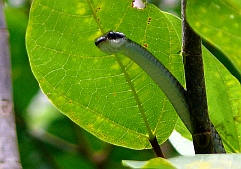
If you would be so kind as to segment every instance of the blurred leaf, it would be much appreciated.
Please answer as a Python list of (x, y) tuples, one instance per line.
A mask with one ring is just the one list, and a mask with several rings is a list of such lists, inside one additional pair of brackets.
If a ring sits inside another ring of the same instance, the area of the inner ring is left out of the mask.
[[(241, 7), (241, 1), (239, 0), (229, 0), (226, 2), (228, 2), (234, 6), (240, 9)], [(239, 6), (236, 6), (237, 5)]]
[[(227, 57), (219, 60), (224, 60), (231, 63), (232, 67), (229, 67), (229, 71), (233, 73), (239, 80), (241, 83), (241, 63), (240, 59), (241, 51), (240, 49), (241, 41), (240, 27), (241, 23), (241, 4), (239, 0), (205, 0), (201, 1), (197, 0), (188, 0), (187, 3), (187, 18), (189, 23), (194, 30), (203, 37), (210, 43), (215, 46), (225, 54), (220, 57)], [(239, 4), (239, 6), (236, 5)]]
[(35, 96), (30, 103), (29, 107), (28, 105), (27, 113), (25, 117), (26, 122), (29, 129), (42, 128), (40, 129), (46, 130), (53, 121), (63, 116), (60, 114), (58, 110), (54, 107), (44, 94), (39, 90), (39, 91)]
[(17, 129), (18, 137), (18, 145), (20, 153), (21, 163), (23, 168), (29, 169), (33, 168), (38, 169), (44, 168), (46, 169), (50, 169), (52, 168), (48, 160), (46, 160), (42, 154), (40, 149), (44, 150), (43, 149), (42, 146), (40, 146), (39, 142), (34, 139), (31, 137), (30, 136), (27, 131), (23, 126), (18, 126), (18, 131)]
[(96, 167), (92, 164), (90, 162), (86, 161), (84, 157), (81, 158), (80, 156), (75, 156), (72, 154), (65, 153), (61, 153), (60, 155), (60, 153), (55, 156), (57, 158), (55, 158), (58, 163), (59, 167), (59, 168), (66, 169), (82, 169), (80, 168), (87, 169), (96, 169)]
[[(163, 62), (182, 83), (183, 81), (183, 69), (181, 56), (177, 54), (180, 50), (180, 40), (174, 27), (169, 18), (153, 5), (147, 5), (145, 9), (141, 10), (132, 7), (132, 0), (112, 1), (92, 1), (80, 2), (76, 0), (65, 2), (45, 0), (35, 0), (31, 9), (30, 19), (27, 32), (27, 47), (31, 65), (34, 74), (39, 82), (42, 89), (55, 106), (59, 108), (63, 113), (85, 129), (101, 139), (113, 144), (136, 149), (150, 148), (148, 132), (143, 120), (146, 118), (150, 127), (155, 133), (160, 143), (164, 142), (168, 137), (172, 131), (176, 120), (176, 115), (171, 105), (159, 88), (145, 72), (128, 58), (120, 55), (107, 55), (101, 52), (95, 47), (94, 42), (95, 38), (107, 31), (112, 30), (122, 31), (129, 37), (135, 41), (145, 46)], [(134, 92), (137, 94), (137, 98), (133, 97)], [(142, 110), (146, 117), (141, 116)], [(138, 101), (142, 105), (137, 105)]]
[(9, 8), (5, 8), (5, 12), (8, 29), (8, 30), (10, 34), (10, 44), (12, 64), (13, 91), (14, 97), (14, 106), (16, 111), (17, 109), (17, 113), (23, 114), (33, 96), (37, 93), (38, 89), (39, 89), (38, 84), (31, 71), (26, 50), (25, 45), (25, 34), (27, 26), (28, 18), (28, 14), (22, 9), (15, 8), (11, 8), (7, 7)]

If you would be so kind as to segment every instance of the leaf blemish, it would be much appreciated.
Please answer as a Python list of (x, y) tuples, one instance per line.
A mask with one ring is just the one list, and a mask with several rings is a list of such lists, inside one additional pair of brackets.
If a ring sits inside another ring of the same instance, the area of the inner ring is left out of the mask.
[(153, 18), (149, 17), (147, 23), (147, 24), (151, 24), (150, 23), (152, 19)]
[(146, 48), (148, 47), (148, 44), (143, 44), (143, 47)]
[(100, 7), (98, 7), (95, 12), (97, 13), (100, 9)]

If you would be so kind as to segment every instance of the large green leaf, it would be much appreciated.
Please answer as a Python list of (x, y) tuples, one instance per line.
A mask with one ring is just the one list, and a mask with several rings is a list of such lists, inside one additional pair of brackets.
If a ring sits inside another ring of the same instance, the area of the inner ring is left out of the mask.
[(241, 4), (239, 0), (201, 0), (203, 1), (195, 0), (187, 0), (187, 18), (189, 23), (195, 31), (203, 37), (210, 43), (215, 46), (225, 54), (219, 59), (226, 61), (225, 65), (228, 64), (229, 69), (241, 82), (241, 62), (240, 60), (241, 52), (240, 48), (241, 44), (241, 36), (240, 32), (241, 18)]
[[(151, 129), (157, 136), (159, 142), (163, 142), (169, 135), (173, 128), (176, 117), (170, 104), (160, 90), (146, 74), (135, 64), (126, 57), (119, 55), (107, 55), (99, 51), (94, 45), (94, 39), (101, 34), (111, 29), (124, 32), (128, 37), (145, 46), (163, 62), (182, 83), (183, 80), (182, 58), (177, 54), (180, 50), (180, 20), (173, 16), (163, 12), (151, 5), (147, 5), (145, 9), (140, 10), (132, 7), (131, 1), (123, 1), (80, 2), (74, 1), (63, 3), (48, 1), (35, 1), (32, 7), (30, 20), (27, 33), (27, 46), (32, 69), (43, 90), (56, 107), (78, 124), (101, 139), (114, 144), (136, 149), (149, 148), (147, 127)], [(203, 50), (209, 108), (211, 119), (224, 140), (227, 150), (233, 152), (240, 152), (240, 128), (239, 112), (240, 106), (240, 85), (225, 68), (205, 50)], [(144, 125), (145, 118), (148, 124)]]
[[(95, 47), (94, 42), (95, 38), (107, 31), (112, 30), (122, 31), (131, 39), (145, 46), (162, 61), (181, 82), (183, 82), (183, 73), (182, 58), (177, 54), (180, 50), (180, 40), (174, 27), (170, 20), (174, 16), (169, 16), (169, 19), (159, 9), (152, 5), (147, 4), (145, 9), (132, 8), (132, 0), (107, 0), (109, 1), (92, 0), (81, 1), (75, 0), (64, 1), (42, 0), (35, 0), (31, 7), (30, 18), (26, 37), (27, 41), (27, 48), (33, 73), (39, 82), (42, 89), (55, 106), (71, 119), (85, 129), (101, 139), (114, 144), (136, 149), (150, 148), (148, 130), (146, 129), (150, 128), (160, 143), (167, 139), (174, 127), (176, 119), (176, 115), (171, 105), (156, 84), (149, 78), (145, 72), (129, 59), (120, 55), (107, 55), (101, 52)], [(147, 120), (146, 124), (143, 122)]]

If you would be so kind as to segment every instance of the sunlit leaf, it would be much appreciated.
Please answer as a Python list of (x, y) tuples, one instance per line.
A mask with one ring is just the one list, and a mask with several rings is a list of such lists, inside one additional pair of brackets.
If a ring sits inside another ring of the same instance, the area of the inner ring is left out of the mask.
[(241, 53), (240, 47), (241, 43), (240, 24), (241, 26), (241, 4), (239, 0), (201, 0), (203, 1), (195, 0), (187, 0), (187, 18), (189, 23), (195, 31), (203, 37), (210, 43), (218, 48), (222, 53), (223, 51), (224, 55), (220, 57), (226, 57), (220, 60), (225, 60), (225, 62), (230, 62), (229, 67), (230, 71), (241, 81), (241, 63), (240, 59)]
[[(182, 59), (179, 54), (181, 45), (175, 29), (173, 25), (170, 21), (173, 16), (171, 14), (168, 19), (167, 14), (162, 13), (159, 9), (154, 6), (149, 4), (143, 9), (132, 8), (132, 0), (88, 1), (81, 2), (77, 0), (66, 1), (36, 0), (32, 5), (27, 33), (27, 47), (32, 70), (40, 85), (43, 91), (57, 108), (61, 110), (65, 115), (85, 129), (101, 139), (113, 144), (136, 149), (150, 148), (147, 126), (150, 127), (160, 143), (166, 140), (172, 131), (174, 127), (176, 119), (176, 115), (170, 103), (159, 88), (145, 72), (128, 58), (120, 55), (107, 55), (101, 52), (94, 44), (94, 40), (101, 34), (110, 30), (114, 30), (124, 32), (128, 37), (146, 47), (165, 64), (177, 78), (183, 83), (183, 70)], [(148, 124), (144, 125), (144, 119), (147, 119)], [(137, 97), (132, 96), (136, 94)]]

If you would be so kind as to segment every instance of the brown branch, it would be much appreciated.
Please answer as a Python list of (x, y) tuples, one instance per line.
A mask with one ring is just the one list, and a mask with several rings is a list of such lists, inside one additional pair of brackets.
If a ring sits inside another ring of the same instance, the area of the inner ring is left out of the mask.
[(150, 142), (157, 157), (160, 157), (165, 158), (163, 153), (160, 147), (156, 138), (155, 136), (153, 140), (149, 140), (149, 142)]
[(11, 70), (10, 61), (10, 55), (8, 38), (9, 36), (6, 26), (3, 10), (3, 2), (0, 0), (0, 169), (18, 169), (22, 168), (20, 162), (17, 141), (14, 113), (12, 95), (12, 84), (10, 70)]
[(201, 39), (191, 28), (187, 22), (186, 17), (186, 0), (182, 0), (182, 44), (182, 56), (183, 54), (185, 72), (186, 80), (187, 93), (188, 101), (193, 132), (192, 134), (195, 151), (196, 154), (205, 154), (214, 153), (214, 150), (211, 135), (211, 124), (209, 119), (207, 102), (205, 84), (203, 64), (202, 55), (201, 43)]

